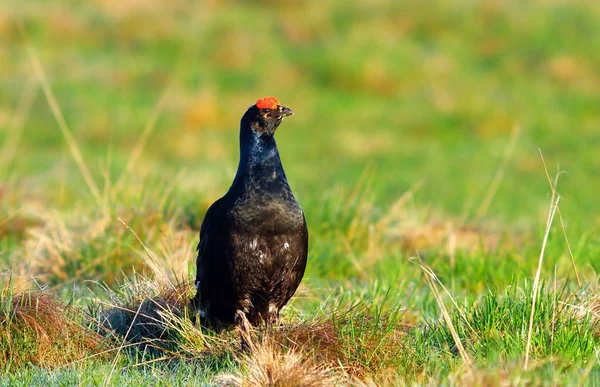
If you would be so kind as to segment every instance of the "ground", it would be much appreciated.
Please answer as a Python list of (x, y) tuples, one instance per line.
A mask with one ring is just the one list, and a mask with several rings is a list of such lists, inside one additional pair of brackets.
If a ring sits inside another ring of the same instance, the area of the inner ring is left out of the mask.
[[(599, 323), (600, 211), (600, 129), (600, 5), (595, 1), (370, 1), (341, 2), (227, 1), (39, 1), (8, 0), (0, 4), (0, 325), (0, 382), (7, 385), (180, 385), (210, 383), (241, 385), (350, 385), (415, 384), (485, 385), (600, 384), (600, 329)], [(207, 207), (227, 190), (237, 168), (239, 119), (248, 106), (264, 95), (273, 95), (296, 112), (276, 133), (289, 182), (305, 212), (311, 236), (307, 273), (297, 294), (282, 313), (282, 325), (252, 333), (253, 351), (241, 354), (237, 332), (216, 335), (192, 325), (187, 307), (199, 228)]]

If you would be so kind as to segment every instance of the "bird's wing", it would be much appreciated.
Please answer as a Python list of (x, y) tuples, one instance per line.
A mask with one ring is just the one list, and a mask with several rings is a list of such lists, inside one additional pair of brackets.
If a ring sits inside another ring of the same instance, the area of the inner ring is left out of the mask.
[(306, 251), (308, 251), (308, 247), (309, 237), (308, 229), (306, 219), (304, 212), (302, 212), (303, 220), (303, 234), (304, 244)]
[(223, 197), (214, 202), (209, 208), (206, 213), (201, 227), (200, 236), (200, 240), (197, 249), (198, 254), (197, 261), (197, 266), (196, 287), (200, 281), (203, 274), (203, 264), (202, 260), (206, 253), (206, 248), (209, 243), (211, 232), (215, 227), (218, 222), (218, 215), (223, 199)]

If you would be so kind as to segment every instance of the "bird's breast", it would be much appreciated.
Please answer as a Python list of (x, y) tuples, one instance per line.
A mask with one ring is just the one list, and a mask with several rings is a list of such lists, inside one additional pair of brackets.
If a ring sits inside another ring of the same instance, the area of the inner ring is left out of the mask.
[(284, 234), (291, 231), (299, 229), (303, 224), (303, 213), (297, 202), (289, 202), (273, 200), (259, 200), (259, 201), (240, 203), (232, 208), (231, 214), (231, 218), (236, 229), (267, 234)]

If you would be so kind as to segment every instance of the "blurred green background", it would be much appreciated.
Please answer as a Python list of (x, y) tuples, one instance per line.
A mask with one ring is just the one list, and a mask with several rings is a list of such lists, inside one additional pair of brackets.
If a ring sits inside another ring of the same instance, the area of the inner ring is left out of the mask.
[[(52, 286), (69, 303), (91, 306), (90, 299), (114, 300), (109, 289), (125, 284), (119, 305), (131, 297), (146, 295), (132, 283), (134, 271), (157, 284), (194, 277), (195, 245), (206, 208), (227, 190), (237, 169), (239, 118), (261, 96), (273, 95), (296, 112), (276, 132), (287, 177), (306, 214), (311, 236), (308, 266), (302, 285), (283, 314), (285, 322), (309, 322), (321, 313), (336, 320), (336, 312), (359, 310), (341, 324), (343, 346), (348, 358), (371, 369), (368, 377), (394, 374), (401, 382), (438, 384), (449, 375), (470, 370), (459, 361), (452, 338), (440, 316), (441, 304), (413, 258), (418, 254), (446, 287), (455, 304), (445, 301), (468, 351), (490, 374), (517, 371), (516, 384), (564, 384), (573, 376), (581, 386), (591, 371), (595, 383), (597, 358), (600, 270), (600, 0), (437, 0), (437, 1), (4, 0), (0, 2), (0, 302), (11, 310), (3, 290), (23, 282)], [(542, 149), (551, 178), (563, 171), (558, 186), (560, 207), (574, 257), (570, 255), (556, 216), (538, 273), (542, 283), (535, 325), (527, 326), (535, 277), (549, 208), (550, 188), (539, 155)], [(207, 381), (224, 370), (211, 360), (198, 366), (188, 362), (159, 372), (131, 366), (132, 386), (165, 377), (186, 381), (188, 364)], [(83, 380), (76, 369), (69, 384), (103, 384), (116, 363), (92, 360)], [(544, 382), (520, 376), (527, 332), (533, 332), (532, 367)], [(14, 375), (14, 381), (41, 383), (36, 370), (29, 376)], [(413, 327), (398, 341), (396, 327)], [(383, 329), (379, 317), (395, 310)], [(490, 382), (455, 382), (464, 385), (495, 385)], [(349, 364), (336, 357), (335, 368)], [(59, 109), (66, 125), (61, 131)]]
[[(153, 112), (160, 111), (134, 173), (160, 179), (183, 173), (189, 199), (203, 209), (226, 190), (234, 174), (238, 155), (237, 135), (240, 115), (259, 97), (272, 94), (297, 113), (278, 130), (278, 142), (289, 179), (298, 199), (308, 208), (334, 186), (354, 187), (365, 170), (371, 171), (370, 188), (383, 209), (420, 181), (424, 183), (414, 196), (417, 205), (473, 221), (505, 154), (513, 127), (521, 126), (514, 152), (508, 157), (503, 179), (484, 219), (501, 230), (543, 226), (550, 193), (537, 150), (542, 148), (552, 176), (559, 166), (564, 172), (559, 185), (564, 220), (584, 229), (599, 225), (600, 155), (600, 4), (596, 1), (297, 1), (157, 1), (153, 0), (35, 1), (5, 0), (0, 7), (0, 144), (4, 144), (0, 159), (0, 177), (11, 194), (1, 197), (3, 210), (18, 208), (25, 199), (40, 202), (46, 208), (64, 209), (94, 201), (71, 156), (42, 90), (30, 84), (36, 79), (24, 39), (15, 24), (21, 22), (84, 158), (99, 187), (118, 179)], [(10, 134), (22, 129), (22, 137)]]

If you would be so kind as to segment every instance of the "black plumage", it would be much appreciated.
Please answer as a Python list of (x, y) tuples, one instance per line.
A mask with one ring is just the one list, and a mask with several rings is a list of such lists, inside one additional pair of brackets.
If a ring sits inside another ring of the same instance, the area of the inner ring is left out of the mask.
[(308, 241), (308, 232), (304, 215), (289, 186), (280, 158), (274, 135), (283, 118), (293, 114), (290, 109), (280, 105), (276, 98), (268, 97), (260, 100), (248, 109), (240, 121), (240, 160), (236, 176), (228, 192), (208, 209), (201, 228), (198, 249), (196, 285), (198, 292), (194, 300), (204, 321), (216, 329), (220, 329), (247, 322), (253, 325), (277, 320), (280, 310), (294, 294), (304, 274), (307, 259)]

